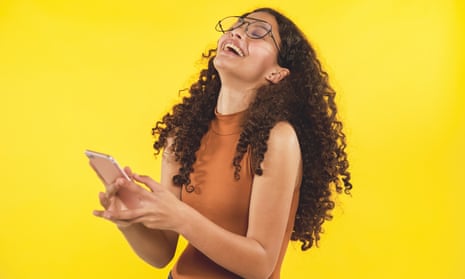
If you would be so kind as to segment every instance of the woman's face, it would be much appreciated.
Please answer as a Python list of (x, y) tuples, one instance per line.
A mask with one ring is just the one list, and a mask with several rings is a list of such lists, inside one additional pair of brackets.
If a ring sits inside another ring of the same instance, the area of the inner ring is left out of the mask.
[[(256, 88), (267, 83), (266, 76), (275, 71), (279, 66), (277, 61), (278, 51), (276, 44), (280, 45), (280, 38), (278, 29), (278, 25), (274, 16), (264, 12), (257, 12), (251, 14), (244, 18), (246, 23), (239, 27), (231, 31), (226, 32), (219, 38), (216, 56), (214, 60), (214, 64), (223, 82), (231, 78), (236, 82), (240, 81)], [(262, 38), (258, 39), (250, 38), (246, 33), (248, 23), (255, 21), (251, 18), (257, 19), (268, 22), (271, 26), (272, 36), (268, 34)], [(273, 41), (273, 36), (276, 43)]]

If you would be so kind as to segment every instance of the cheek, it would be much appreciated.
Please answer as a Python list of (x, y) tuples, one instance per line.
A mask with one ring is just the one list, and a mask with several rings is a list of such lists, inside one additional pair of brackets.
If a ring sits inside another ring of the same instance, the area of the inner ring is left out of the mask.
[(217, 48), (219, 48), (222, 43), (226, 40), (229, 34), (227, 33), (223, 33), (225, 34), (221, 35), (217, 41)]
[(254, 56), (262, 60), (266, 60), (263, 62), (268, 62), (271, 64), (275, 62), (277, 62), (277, 52), (273, 46), (264, 41), (257, 43), (250, 43), (249, 46), (249, 52)]

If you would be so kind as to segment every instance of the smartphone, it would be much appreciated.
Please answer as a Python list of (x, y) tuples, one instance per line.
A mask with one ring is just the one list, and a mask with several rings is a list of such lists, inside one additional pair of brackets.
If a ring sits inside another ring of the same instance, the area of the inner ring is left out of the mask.
[(117, 162), (113, 157), (107, 154), (102, 153), (89, 150), (85, 150), (85, 154), (88, 158), (91, 166), (102, 181), (106, 185), (113, 183), (116, 179), (122, 177), (130, 181), (130, 179)]
[[(129, 177), (124, 171), (113, 157), (107, 154), (89, 150), (85, 150), (85, 155), (88, 157), (90, 165), (98, 176), (105, 186), (115, 182), (115, 180), (122, 177), (130, 181), (132, 180)], [(122, 187), (115, 195), (121, 200), (122, 204), (118, 203), (117, 207), (123, 210), (129, 208), (135, 208), (139, 207), (140, 203), (140, 199), (126, 189)]]

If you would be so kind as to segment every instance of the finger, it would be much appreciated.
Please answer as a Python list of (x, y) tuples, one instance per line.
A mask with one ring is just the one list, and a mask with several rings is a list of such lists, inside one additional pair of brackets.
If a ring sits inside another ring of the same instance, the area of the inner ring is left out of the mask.
[(115, 181), (115, 183), (118, 187), (118, 191), (122, 191), (124, 189), (125, 194), (135, 195), (139, 196), (143, 196), (150, 193), (147, 189), (138, 184), (133, 181), (129, 181), (123, 178), (120, 178)]
[(160, 185), (150, 177), (145, 175), (141, 175), (134, 173), (133, 172), (133, 177), (136, 181), (144, 184), (153, 192), (160, 189), (159, 187)]
[(100, 203), (105, 209), (108, 208), (109, 204), (110, 204), (110, 200), (107, 198), (105, 193), (101, 192), (100, 191), (99, 196)]
[(128, 175), (128, 177), (132, 178), (133, 177), (133, 173), (131, 169), (129, 169), (131, 168), (127, 166), (124, 168), (124, 172)]
[(104, 213), (105, 211), (98, 210), (94, 210), (93, 213), (94, 216), (102, 218), (110, 221), (114, 223), (119, 227), (122, 228), (127, 227), (132, 224), (131, 223), (127, 221), (116, 221), (106, 218), (105, 219)]
[(97, 217), (104, 218), (104, 211), (100, 210), (93, 210), (93, 215)]
[(114, 196), (119, 189), (120, 185), (118, 182), (119, 179), (116, 180), (116, 181), (110, 184), (106, 185), (105, 190), (106, 188), (105, 195), (108, 199), (109, 198), (112, 196)]
[(102, 216), (105, 218), (115, 221), (127, 221), (131, 222), (131, 221), (144, 216), (148, 214), (147, 210), (143, 208), (137, 208), (139, 209), (121, 210), (117, 211), (113, 211), (107, 210), (103, 212)]

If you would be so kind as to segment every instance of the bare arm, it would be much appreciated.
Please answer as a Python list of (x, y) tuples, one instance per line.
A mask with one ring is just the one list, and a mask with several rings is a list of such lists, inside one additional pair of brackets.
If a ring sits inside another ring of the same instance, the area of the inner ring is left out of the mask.
[[(136, 254), (146, 262), (156, 267), (161, 268), (165, 266), (170, 262), (174, 255), (176, 250), (178, 238), (178, 233), (170, 230), (161, 230), (148, 228), (141, 223), (135, 223), (129, 224), (124, 221), (116, 221), (120, 230)], [(161, 185), (171, 193), (171, 194), (179, 199), (181, 188), (173, 185), (172, 180), (173, 175), (178, 171), (179, 167), (173, 158), (171, 153), (163, 151), (162, 164)], [(96, 215), (100, 217), (107, 217), (105, 211), (96, 211)], [(126, 168), (128, 175), (133, 176), (130, 170)], [(103, 206), (110, 201), (102, 201)], [(101, 198), (106, 199), (103, 195)]]
[(247, 234), (245, 237), (227, 231), (212, 223), (195, 211), (190, 211), (186, 217), (191, 221), (186, 223), (178, 230), (190, 243), (220, 265), (244, 278), (268, 278), (274, 269), (280, 252), (282, 242), (287, 224), (294, 191), (300, 184), (301, 178), (301, 155), (297, 137), (292, 127), (287, 123), (279, 123), (272, 129), (268, 145), (268, 150), (262, 165), (263, 169), (263, 176), (255, 176), (253, 184), (249, 214), (249, 222)]
[[(294, 190), (300, 185), (301, 175), (301, 155), (297, 137), (291, 125), (283, 122), (276, 125), (271, 131), (268, 143), (268, 150), (262, 165), (264, 172), (262, 176), (255, 176), (252, 189), (247, 236), (238, 235), (225, 230), (208, 219), (186, 204), (165, 193), (161, 187), (148, 194), (146, 199), (150, 201), (150, 208), (146, 208), (117, 212), (110, 217), (114, 220), (126, 220), (137, 223), (143, 223), (147, 227), (169, 229), (175, 231), (182, 235), (194, 246), (218, 264), (242, 277), (250, 279), (259, 278), (268, 278), (274, 269), (277, 261), (288, 221)], [(147, 184), (151, 183), (149, 178), (136, 176), (137, 181)]]
[[(121, 231), (132, 248), (138, 256), (148, 263), (156, 267), (161, 268), (167, 265), (172, 259), (176, 250), (178, 238), (178, 233), (170, 230), (165, 230), (151, 229), (140, 223), (136, 223), (126, 227), (120, 227)], [(172, 157), (171, 153), (164, 150), (162, 158), (162, 166), (161, 185), (165, 187), (176, 197), (179, 199), (180, 197), (181, 188), (173, 185), (172, 180), (173, 175), (177, 173), (179, 166)]]

